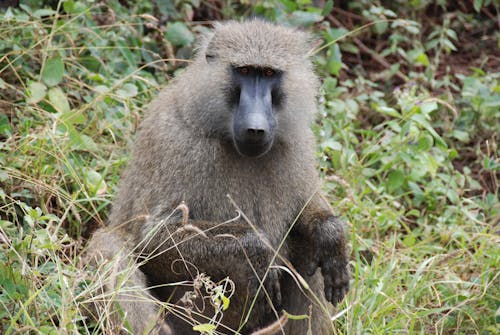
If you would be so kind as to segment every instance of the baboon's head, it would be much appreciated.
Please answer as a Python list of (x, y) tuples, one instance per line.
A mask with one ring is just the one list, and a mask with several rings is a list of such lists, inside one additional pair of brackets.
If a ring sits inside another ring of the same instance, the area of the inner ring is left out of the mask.
[(312, 71), (307, 55), (310, 48), (306, 35), (298, 31), (258, 20), (241, 23), (231, 22), (216, 25), (212, 33), (206, 39), (200, 50), (199, 59), (206, 63), (211, 89), (218, 92), (215, 96), (224, 96), (223, 103), (224, 107), (219, 106), (214, 113), (222, 113), (216, 117), (225, 120), (219, 123), (226, 127), (222, 132), (227, 140), (231, 140), (239, 154), (249, 157), (258, 157), (267, 153), (277, 141), (289, 142), (302, 135), (293, 132), (303, 132), (304, 127), (308, 127), (315, 108), (316, 79)]

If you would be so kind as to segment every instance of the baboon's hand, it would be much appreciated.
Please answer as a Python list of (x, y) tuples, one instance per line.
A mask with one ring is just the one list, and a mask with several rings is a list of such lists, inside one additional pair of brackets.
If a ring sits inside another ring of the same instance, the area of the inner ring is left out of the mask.
[(271, 247), (271, 244), (263, 234), (256, 235), (258, 234), (250, 233), (243, 239), (247, 257), (252, 264), (249, 264), (249, 278), (253, 278), (250, 282), (250, 287), (251, 293), (256, 293), (259, 288), (261, 281), (266, 277), (260, 290), (261, 297), (264, 297), (266, 292), (276, 308), (281, 304), (281, 298), (280, 277), (279, 270), (271, 266), (274, 258), (274, 252)]
[(347, 293), (349, 286), (349, 271), (347, 265), (347, 260), (345, 257), (338, 255), (332, 256), (320, 251), (319, 262), (324, 279), (325, 295), (326, 299), (334, 304), (336, 304), (342, 300)]
[[(278, 269), (271, 268), (268, 273), (265, 280), (264, 280), (262, 288), (260, 290), (260, 294), (262, 297), (266, 297), (266, 292), (270, 299), (276, 310), (280, 307), (282, 299), (281, 294), (279, 271)], [(259, 280), (255, 279), (251, 283), (250, 291), (256, 293), (259, 288), (260, 284)], [(261, 278), (262, 280), (262, 276), (258, 276)]]
[(343, 225), (340, 220), (332, 216), (328, 218), (325, 222), (318, 223), (314, 230), (313, 243), (313, 267), (309, 268), (309, 273), (311, 276), (319, 265), (324, 279), (324, 286), (325, 296), (327, 300), (335, 304), (341, 301), (347, 293), (349, 285), (349, 277), (348, 260)]
[(275, 309), (281, 307), (282, 300), (280, 282), (280, 277), (279, 270), (275, 268), (271, 268), (266, 279), (265, 285), (268, 292), (272, 301), (275, 305)]

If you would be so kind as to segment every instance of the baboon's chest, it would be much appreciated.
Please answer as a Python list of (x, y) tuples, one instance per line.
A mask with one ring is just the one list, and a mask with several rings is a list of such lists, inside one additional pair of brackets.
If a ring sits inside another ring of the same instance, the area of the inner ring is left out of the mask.
[(238, 216), (238, 211), (242, 212), (250, 222), (242, 219), (245, 224), (252, 224), (273, 235), (280, 236), (284, 234), (300, 211), (306, 200), (303, 194), (304, 188), (300, 189), (291, 175), (286, 182), (281, 176), (264, 171), (260, 174), (253, 170), (244, 171), (227, 169), (223, 171), (214, 169), (215, 174), (198, 180), (200, 184), (198, 188), (201, 191), (191, 194), (191, 199), (185, 199), (190, 209), (190, 215), (192, 219), (219, 222), (225, 222)]
[[(283, 236), (309, 198), (317, 189), (313, 160), (292, 154), (288, 154), (282, 149), (271, 150), (265, 157), (257, 158), (246, 158), (234, 153), (232, 148), (215, 142), (213, 145), (203, 150), (197, 148), (196, 153), (201, 156), (195, 162), (188, 156), (183, 156), (181, 162), (174, 166), (168, 176), (169, 180), (163, 184), (168, 185), (160, 199), (170, 198), (172, 202), (185, 201), (189, 208), (191, 219), (220, 223), (233, 219), (238, 215), (237, 211), (241, 210), (252, 224), (278, 239)], [(249, 224), (245, 219), (241, 221), (245, 224)]]

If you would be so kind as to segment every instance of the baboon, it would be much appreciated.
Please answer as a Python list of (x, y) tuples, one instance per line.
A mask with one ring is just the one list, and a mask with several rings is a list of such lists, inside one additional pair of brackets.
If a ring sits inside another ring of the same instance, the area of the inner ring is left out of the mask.
[[(142, 293), (144, 298), (133, 300), (118, 296), (121, 314), (137, 335), (144, 332), (156, 317), (162, 319), (154, 331), (170, 334), (193, 334), (193, 320), (207, 324), (202, 315), (183, 315), (166, 309), (161, 316), (154, 300), (182, 304), (193, 287), (169, 284), (192, 280), (196, 274), (204, 273), (216, 282), (229, 277), (236, 288), (228, 309), (224, 311), (218, 332), (248, 334), (267, 327), (279, 318), (281, 310), (311, 317), (300, 320), (289, 320), (278, 332), (286, 334), (331, 334), (333, 327), (326, 311), (317, 307), (339, 302), (347, 292), (349, 278), (347, 253), (343, 226), (319, 191), (321, 182), (316, 167), (314, 136), (310, 128), (316, 109), (318, 82), (309, 59), (310, 43), (306, 33), (258, 20), (218, 23), (203, 39), (194, 60), (152, 103), (140, 126), (131, 160), (123, 176), (109, 219), (109, 226), (95, 233), (88, 248), (91, 258), (123, 256), (119, 268), (129, 265), (131, 251), (140, 265), (128, 279), (131, 290)], [(312, 293), (298, 283), (304, 278)], [(247, 321), (245, 314), (256, 297)], [(195, 304), (204, 298), (194, 295)]]

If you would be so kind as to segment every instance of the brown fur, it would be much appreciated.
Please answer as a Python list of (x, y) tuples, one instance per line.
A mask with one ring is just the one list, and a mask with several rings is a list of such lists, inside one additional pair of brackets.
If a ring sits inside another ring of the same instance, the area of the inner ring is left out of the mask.
[[(332, 284), (338, 297), (342, 298), (347, 288), (348, 274), (343, 227), (334, 217), (328, 204), (317, 193), (321, 183), (315, 167), (314, 140), (310, 127), (316, 109), (315, 100), (318, 83), (306, 54), (309, 48), (306, 35), (294, 30), (259, 21), (250, 21), (242, 23), (230, 22), (216, 25), (213, 32), (205, 37), (192, 64), (158, 96), (141, 125), (131, 161), (124, 174), (110, 217), (110, 227), (97, 232), (92, 243), (91, 256), (100, 253), (110, 256), (122, 249), (148, 259), (131, 277), (134, 285), (144, 287), (192, 279), (194, 268), (171, 264), (181, 258), (217, 281), (229, 276), (236, 283), (236, 292), (221, 322), (234, 330), (239, 328), (247, 298), (251, 301), (260, 285), (254, 271), (262, 278), (276, 256), (274, 252), (286, 237), (278, 256), (290, 260), (309, 284), (320, 302), (325, 303), (323, 282)], [(227, 100), (231, 82), (230, 65), (268, 67), (283, 71), (282, 89), (285, 94), (283, 107), (275, 112), (278, 128), (274, 143), (269, 152), (258, 158), (242, 157), (233, 147), (230, 130), (231, 112)], [(310, 327), (313, 334), (331, 334), (331, 324), (327, 316), (295, 282), (289, 274), (281, 273), (275, 267), (270, 270), (263, 284), (274, 304), (282, 302), (282, 308), (293, 314), (309, 314), (309, 306), (314, 305), (312, 319), (303, 321), (289, 320), (284, 328), (286, 334), (305, 334)], [(261, 291), (248, 321), (241, 331), (245, 334), (260, 329), (279, 318)], [(144, 322), (158, 315), (157, 304), (129, 301), (120, 305), (137, 334), (144, 329)], [(162, 287), (151, 291), (159, 300), (177, 302), (189, 288)], [(191, 326), (167, 312), (166, 322), (172, 334), (190, 334)], [(235, 205), (227, 198), (228, 193), (249, 221), (242, 218), (221, 224), (236, 216)], [(179, 210), (173, 211), (183, 200), (189, 209), (189, 218)], [(307, 207), (287, 238), (286, 234), (306, 203)]]

